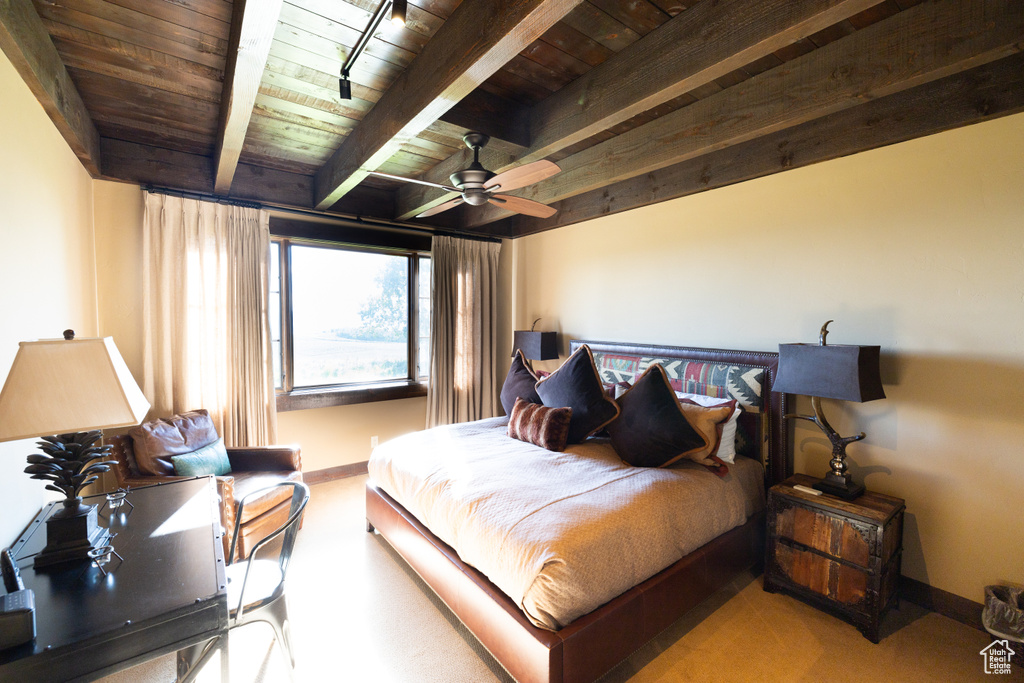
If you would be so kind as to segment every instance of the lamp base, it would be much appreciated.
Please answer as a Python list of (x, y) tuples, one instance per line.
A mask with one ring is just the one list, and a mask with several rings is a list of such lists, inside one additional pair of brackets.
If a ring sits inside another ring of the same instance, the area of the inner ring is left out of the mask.
[(860, 497), (865, 491), (865, 486), (854, 483), (849, 475), (836, 475), (830, 471), (823, 480), (818, 483), (813, 485), (815, 489), (844, 500), (850, 500)]
[(78, 514), (66, 516), (52, 515), (46, 520), (47, 544), (41, 552), (34, 557), (34, 568), (44, 567), (71, 562), (89, 560), (88, 551), (107, 544), (110, 536), (107, 529), (98, 525), (98, 514), (95, 506), (83, 506)]

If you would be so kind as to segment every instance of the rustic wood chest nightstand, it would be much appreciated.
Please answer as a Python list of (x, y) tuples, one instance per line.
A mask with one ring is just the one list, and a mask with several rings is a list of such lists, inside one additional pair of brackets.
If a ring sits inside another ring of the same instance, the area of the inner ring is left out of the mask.
[(897, 601), (897, 587), (900, 574), (904, 500), (868, 491), (857, 499), (845, 501), (826, 494), (817, 496), (792, 488), (798, 484), (811, 488), (819, 479), (798, 474), (771, 488), (768, 495), (766, 561), (763, 589), (770, 592), (783, 589), (852, 622), (872, 642), (877, 643), (879, 623), (884, 612)]

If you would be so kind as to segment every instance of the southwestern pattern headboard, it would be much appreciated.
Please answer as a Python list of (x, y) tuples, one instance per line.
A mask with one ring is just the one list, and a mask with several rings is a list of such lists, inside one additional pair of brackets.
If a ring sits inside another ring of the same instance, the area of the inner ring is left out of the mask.
[(784, 423), (786, 395), (771, 392), (778, 370), (778, 353), (625, 344), (595, 341), (573, 340), (569, 343), (572, 352), (585, 343), (591, 350), (603, 382), (609, 385), (624, 381), (631, 384), (652, 364), (661, 364), (675, 390), (712, 396), (735, 399), (744, 411), (739, 420), (737, 452), (760, 461), (764, 464), (767, 485), (781, 481), (792, 474), (792, 462), (788, 456), (787, 433)]

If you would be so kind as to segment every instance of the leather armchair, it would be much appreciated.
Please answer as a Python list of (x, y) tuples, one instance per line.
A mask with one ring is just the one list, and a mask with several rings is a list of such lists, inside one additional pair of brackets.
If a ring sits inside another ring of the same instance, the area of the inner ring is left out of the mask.
[[(235, 522), (236, 502), (250, 492), (284, 481), (302, 481), (300, 448), (291, 446), (269, 446), (265, 447), (226, 448), (231, 467), (231, 474), (215, 477), (221, 505), (220, 517), (223, 530), (224, 553), (228, 563), (233, 560), (227, 557)], [(246, 558), (254, 545), (287, 521), (291, 495), (289, 490), (278, 489), (248, 502), (242, 516), (236, 555)], [(189, 478), (170, 475), (157, 475), (140, 472), (134, 454), (133, 437), (129, 434), (112, 437), (111, 442), (113, 459), (110, 463), (119, 487), (138, 487)]]

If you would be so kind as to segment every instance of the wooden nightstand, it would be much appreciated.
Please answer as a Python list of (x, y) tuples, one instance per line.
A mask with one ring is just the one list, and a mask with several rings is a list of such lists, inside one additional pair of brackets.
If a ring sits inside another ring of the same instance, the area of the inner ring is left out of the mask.
[(819, 480), (809, 476), (797, 474), (770, 489), (767, 504), (767, 539), (764, 589), (769, 592), (784, 589), (850, 621), (872, 642), (879, 642), (878, 630), (881, 617), (890, 606), (898, 603), (897, 593), (902, 551), (902, 532), (905, 501), (869, 491), (855, 500), (845, 501), (826, 494), (815, 496), (793, 488), (797, 483), (810, 487)]

